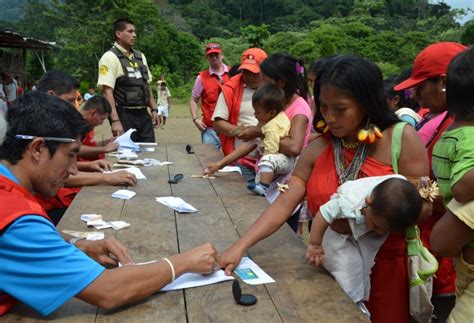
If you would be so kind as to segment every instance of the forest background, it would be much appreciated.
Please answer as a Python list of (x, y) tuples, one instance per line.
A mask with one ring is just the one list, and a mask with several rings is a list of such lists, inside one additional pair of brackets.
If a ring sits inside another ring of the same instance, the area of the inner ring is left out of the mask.
[[(339, 54), (356, 54), (367, 58), (378, 64), (386, 77), (397, 74), (411, 65), (418, 52), (431, 43), (438, 41), (453, 41), (474, 45), (474, 19), (461, 25), (459, 21), (467, 12), (461, 9), (453, 9), (443, 1), (435, 2), (422, 0), (200, 0), (17, 0), (0, 0), (0, 29), (12, 30), (37, 39), (56, 42), (58, 48), (46, 54), (46, 66), (50, 69), (58, 69), (70, 74), (80, 80), (82, 92), (97, 81), (98, 61), (103, 53), (113, 45), (112, 23), (119, 17), (128, 17), (135, 22), (138, 37), (136, 47), (145, 53), (155, 81), (163, 73), (175, 98), (188, 99), (196, 74), (207, 66), (204, 54), (205, 44), (211, 41), (222, 44), (226, 65), (238, 64), (241, 53), (248, 47), (257, 46), (262, 48), (268, 53), (285, 52), (303, 59), (308, 65), (317, 58)], [(33, 52), (29, 52), (27, 58), (27, 72), (30, 80), (38, 79), (43, 72)]]

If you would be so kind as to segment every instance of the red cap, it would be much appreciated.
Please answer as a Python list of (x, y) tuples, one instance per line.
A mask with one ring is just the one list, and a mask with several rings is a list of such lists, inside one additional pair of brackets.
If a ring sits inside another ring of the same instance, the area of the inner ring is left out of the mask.
[(404, 81), (394, 87), (395, 92), (411, 88), (430, 78), (434, 78), (447, 73), (448, 66), (452, 59), (459, 53), (467, 49), (464, 45), (452, 42), (441, 42), (430, 45), (419, 53), (414, 62), (411, 77)]
[(205, 51), (205, 55), (207, 55), (215, 53), (222, 53), (222, 50), (220, 44), (216, 43), (208, 43), (206, 46)]
[(264, 51), (258, 48), (250, 48), (246, 50), (242, 53), (241, 60), (241, 64), (239, 68), (239, 70), (245, 69), (248, 70), (253, 73), (260, 73), (260, 68), (259, 66), (268, 56)]

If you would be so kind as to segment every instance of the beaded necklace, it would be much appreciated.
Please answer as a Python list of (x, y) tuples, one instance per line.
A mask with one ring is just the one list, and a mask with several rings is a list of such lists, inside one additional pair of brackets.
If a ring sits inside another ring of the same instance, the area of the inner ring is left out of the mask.
[(367, 157), (369, 149), (369, 144), (366, 143), (358, 145), (357, 149), (353, 158), (349, 164), (346, 169), (344, 149), (343, 143), (341, 139), (333, 136), (331, 138), (332, 144), (334, 148), (334, 152), (336, 171), (338, 175), (339, 184), (342, 184), (349, 180), (353, 180), (357, 178), (359, 172)]

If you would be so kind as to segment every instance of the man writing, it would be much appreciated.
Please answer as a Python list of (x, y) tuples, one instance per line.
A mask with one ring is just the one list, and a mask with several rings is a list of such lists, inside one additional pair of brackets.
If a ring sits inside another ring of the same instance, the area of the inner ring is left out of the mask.
[[(209, 69), (200, 72), (195, 81), (189, 106), (193, 122), (201, 133), (202, 143), (207, 144), (212, 143), (219, 150), (221, 146), (219, 138), (213, 128), (213, 124), (211, 118), (213, 114), (222, 85), (229, 79), (228, 74), (228, 67), (223, 62), (223, 57), (222, 50), (219, 44), (215, 43), (209, 43), (206, 47), (205, 51), (206, 57), (209, 63)], [(198, 103), (201, 98), (201, 102), (202, 120), (198, 114)]]
[[(80, 138), (87, 132), (88, 128), (82, 116), (66, 102), (58, 98), (37, 92), (30, 92), (16, 100), (8, 113), (7, 120), (9, 126), (5, 140), (0, 147), (0, 264), (0, 315), (7, 313), (17, 300), (31, 307), (43, 315), (48, 315), (74, 296), (93, 305), (108, 309), (114, 308), (140, 300), (158, 291), (176, 277), (186, 272), (211, 273), (217, 266), (216, 252), (212, 244), (205, 244), (186, 252), (145, 265), (135, 266), (126, 248), (112, 237), (96, 242), (61, 236), (55, 228), (45, 211), (35, 200), (32, 194), (38, 193), (48, 197), (53, 197), (69, 175), (77, 173), (76, 155), (80, 148)], [(110, 270), (102, 266), (116, 266), (118, 261), (126, 266)]]
[[(155, 142), (155, 138), (153, 126), (159, 125), (158, 110), (150, 86), (152, 79), (144, 54), (134, 49), (136, 34), (134, 23), (128, 19), (123, 18), (115, 21), (114, 26), (115, 43), (112, 48), (103, 55), (99, 62), (99, 73), (98, 84), (102, 89), (103, 94), (108, 100), (112, 108), (110, 119), (113, 136), (117, 136), (132, 128), (138, 130), (132, 134), (132, 140), (138, 142)], [(150, 108), (152, 116), (148, 113), (147, 108)]]

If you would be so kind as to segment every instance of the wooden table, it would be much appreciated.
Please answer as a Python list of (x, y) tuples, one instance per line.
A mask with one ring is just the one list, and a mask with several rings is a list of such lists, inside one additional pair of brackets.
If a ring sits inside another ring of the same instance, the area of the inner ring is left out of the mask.
[[(221, 154), (209, 145), (194, 145), (195, 154), (187, 154), (183, 144), (160, 146), (153, 152), (144, 152), (140, 157), (172, 161), (174, 165), (166, 166), (141, 167), (147, 181), (140, 181), (137, 187), (130, 188), (138, 194), (128, 202), (109, 197), (118, 187), (87, 187), (82, 189), (60, 223), (59, 229), (86, 231), (85, 223), (79, 220), (80, 213), (101, 213), (105, 220), (123, 220), (131, 224), (130, 228), (116, 232), (110, 228), (105, 230), (106, 236), (113, 235), (127, 246), (136, 262), (149, 261), (181, 252), (208, 241), (212, 242), (219, 251), (223, 251), (243, 234), (268, 205), (265, 199), (247, 191), (243, 178), (236, 173), (218, 173), (216, 179), (193, 179), (191, 175), (200, 173), (208, 163), (219, 159)], [(114, 311), (105, 311), (76, 299), (69, 301), (46, 319), (73, 322), (287, 322), (369, 322), (324, 270), (312, 267), (304, 262), (306, 246), (285, 224), (279, 231), (249, 250), (248, 255), (277, 282), (276, 283), (253, 286), (241, 283), (243, 292), (254, 294), (258, 300), (256, 305), (248, 307), (237, 305), (233, 299), (231, 281), (202, 287), (156, 294), (137, 304)], [(156, 196), (180, 196), (200, 211), (193, 214), (179, 214), (154, 200)], [(23, 305), (17, 305), (9, 315), (1, 318), (2, 322), (26, 322), (42, 318)], [(178, 173), (184, 174), (185, 178), (177, 184), (167, 184), (168, 178)]]

